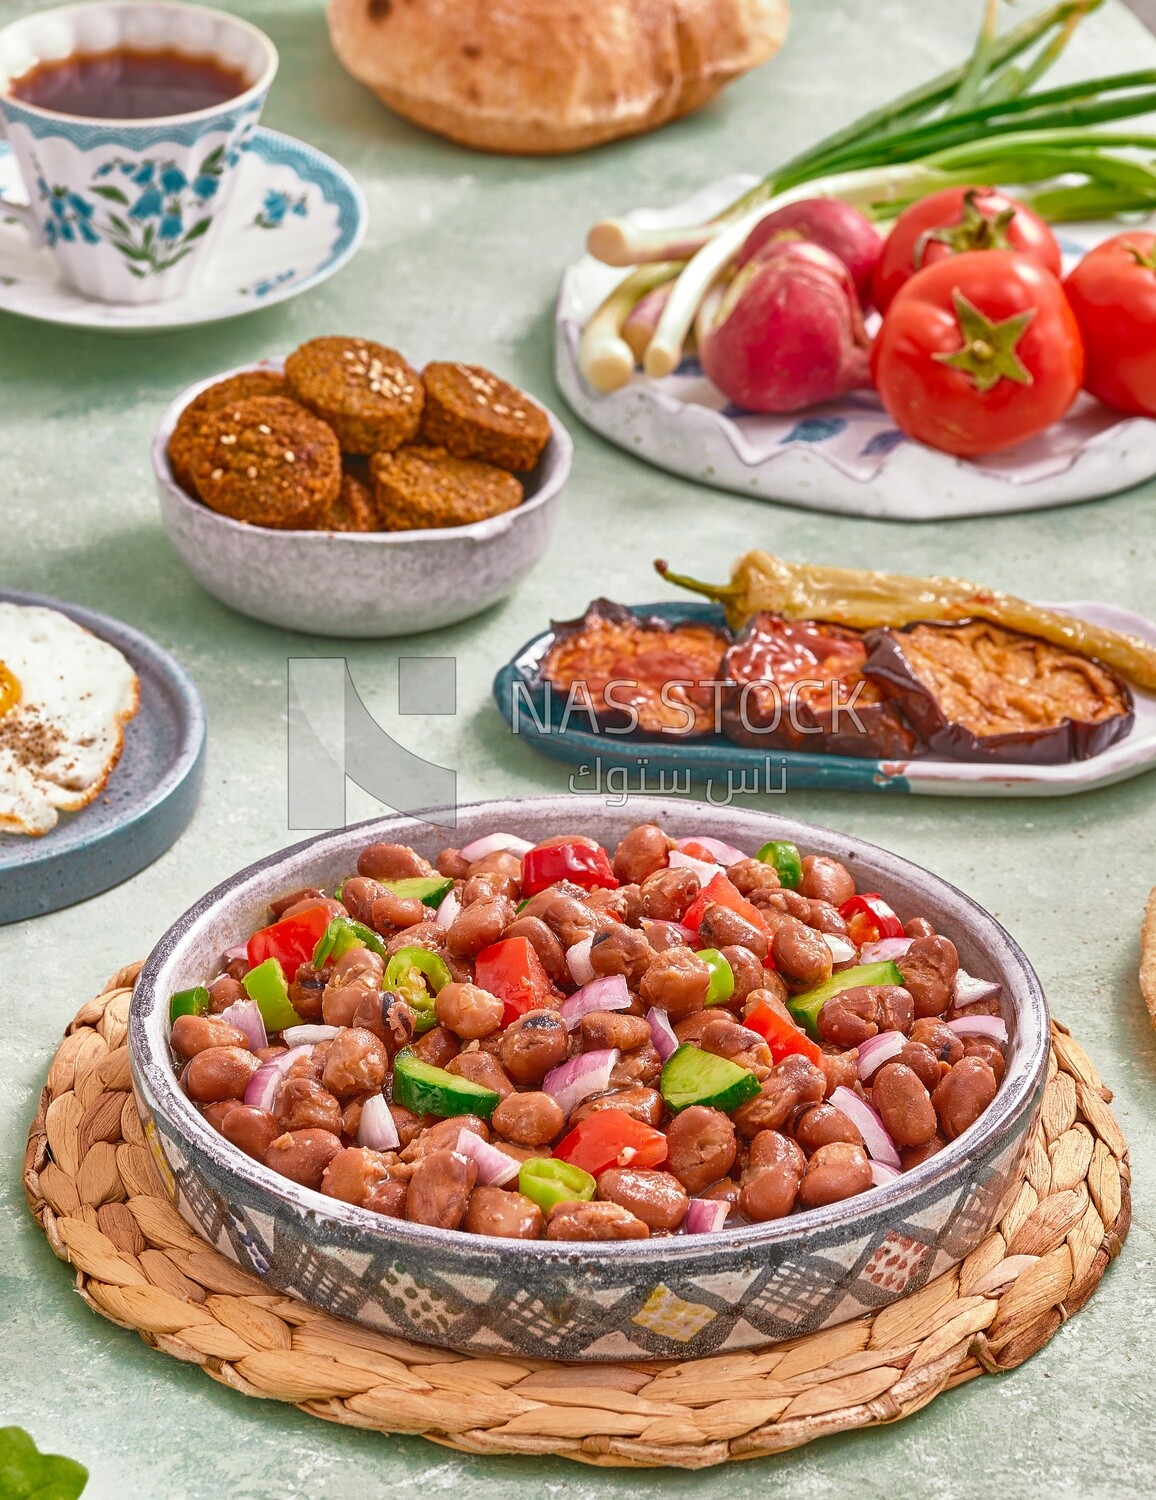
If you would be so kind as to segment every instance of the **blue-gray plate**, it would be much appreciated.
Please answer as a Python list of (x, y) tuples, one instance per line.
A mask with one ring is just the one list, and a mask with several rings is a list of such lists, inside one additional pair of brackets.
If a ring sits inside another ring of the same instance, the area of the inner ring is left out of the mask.
[(99, 894), (138, 873), (171, 847), (190, 821), (199, 799), (203, 779), (206, 726), (204, 708), (195, 684), (185, 670), (151, 639), (120, 622), (83, 607), (34, 594), (0, 589), (0, 601), (56, 609), (120, 650), (140, 678), (140, 710), (126, 728), (123, 754), (100, 795), (86, 809), (63, 815), (55, 828), (41, 837), (0, 834), (0, 925), (42, 915)]
[[(796, 751), (760, 750), (740, 746), (718, 734), (691, 740), (628, 737), (596, 725), (576, 701), (568, 716), (564, 697), (548, 694), (540, 676), (541, 664), (555, 637), (547, 629), (528, 642), (498, 673), (492, 686), (496, 703), (509, 728), (538, 752), (577, 767), (568, 780), (571, 792), (615, 797), (675, 792), (688, 796), (693, 782), (714, 805), (726, 805), (745, 794), (819, 788), (953, 796), (1044, 796), (1069, 794), (1108, 785), (1151, 769), (1156, 763), (1156, 695), (1134, 688), (1135, 724), (1126, 737), (1090, 759), (1043, 766), (1024, 763), (967, 762), (919, 750), (906, 760), (881, 760)], [(1156, 622), (1129, 611), (1092, 600), (1048, 605), (1156, 644)], [(676, 622), (699, 621), (726, 627), (724, 611), (715, 604), (667, 601), (630, 606), (636, 613)]]

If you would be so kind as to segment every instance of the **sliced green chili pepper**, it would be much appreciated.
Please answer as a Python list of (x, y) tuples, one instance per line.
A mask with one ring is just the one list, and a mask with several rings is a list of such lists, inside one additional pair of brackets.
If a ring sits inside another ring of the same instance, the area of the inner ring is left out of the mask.
[(776, 869), (782, 886), (797, 891), (802, 879), (802, 866), (798, 847), (789, 841), (770, 841), (760, 848), (755, 857), (762, 862), (770, 864)]
[(170, 1021), (175, 1022), (180, 1015), (193, 1015), (198, 1016), (206, 1014), (210, 1007), (210, 997), (207, 987), (197, 986), (173, 994), (170, 1001)]
[(709, 1006), (720, 1004), (730, 999), (734, 991), (734, 974), (729, 962), (721, 951), (712, 948), (698, 951), (696, 956), (706, 963), (711, 975), (710, 986), (704, 1005)]
[(414, 1012), (416, 1033), (421, 1034), (437, 1024), (434, 1008), (434, 998), (451, 979), (450, 971), (442, 959), (435, 953), (416, 945), (402, 948), (390, 958), (385, 973), (385, 989), (400, 995)]
[[(416, 945), (402, 948), (390, 958), (385, 973), (385, 988), (400, 993), (408, 1000), (407, 986), (419, 985), (425, 989), (425, 981), (435, 996), (451, 979), (451, 974), (446, 964), (438, 955), (427, 949)], [(414, 970), (419, 971), (418, 977), (414, 975)]]
[(561, 1202), (588, 1201), (593, 1199), (597, 1185), (593, 1175), (570, 1163), (554, 1158), (532, 1158), (521, 1165), (518, 1180), (519, 1191), (546, 1212)]
[(301, 1018), (292, 1005), (283, 969), (276, 959), (270, 958), (248, 972), (242, 981), (243, 987), (250, 998), (256, 1002), (267, 1031), (274, 1032), (301, 1023)]
[(356, 947), (365, 947), (376, 953), (384, 959), (387, 955), (385, 946), (379, 935), (366, 925), (349, 918), (338, 917), (332, 920), (315, 947), (311, 962), (314, 969), (319, 971), (329, 959), (335, 962)]
[(790, 997), (787, 1001), (787, 1009), (798, 1024), (805, 1025), (813, 1037), (818, 1035), (818, 1016), (824, 1005), (836, 995), (848, 989), (864, 986), (902, 986), (903, 976), (894, 962), (884, 961), (876, 963), (856, 966), (838, 972), (822, 984), (806, 992)]

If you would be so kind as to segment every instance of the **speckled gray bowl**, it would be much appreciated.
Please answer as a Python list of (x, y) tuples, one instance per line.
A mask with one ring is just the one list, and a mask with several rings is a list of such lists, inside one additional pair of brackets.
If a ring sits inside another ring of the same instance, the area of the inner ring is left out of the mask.
[(288, 1294), (380, 1329), (481, 1354), (522, 1354), (571, 1360), (682, 1358), (770, 1343), (844, 1321), (906, 1295), (966, 1255), (983, 1239), (1016, 1185), (1045, 1080), (1049, 1033), (1045, 996), (1023, 953), (993, 918), (944, 880), (858, 839), (782, 818), (668, 799), (638, 798), (621, 808), (559, 796), (479, 804), (459, 809), (453, 843), (499, 829), (535, 839), (581, 828), (611, 845), (637, 822), (653, 818), (677, 836), (709, 832), (750, 851), (774, 837), (844, 860), (863, 888), (883, 890), (902, 912), (925, 914), (956, 942), (967, 970), (1000, 979), (1010, 1038), (1006, 1076), (994, 1104), (960, 1138), (919, 1168), (852, 1200), (778, 1221), (705, 1235), (598, 1244), (495, 1240), (384, 1218), (297, 1186), (239, 1153), (208, 1125), (179, 1089), (167, 1048), (169, 995), (215, 973), (219, 954), (260, 925), (270, 899), (307, 883), (329, 888), (353, 867), (357, 850), (375, 839), (401, 840), (431, 857), (449, 841), (443, 831), (410, 817), (381, 819), (307, 841), (255, 864), (210, 892), (164, 935), (145, 965), (132, 1001), (129, 1041), (137, 1097), (154, 1157), (179, 1212), (225, 1254)]
[(271, 624), (322, 635), (378, 638), (426, 631), (467, 619), (502, 598), (541, 557), (549, 542), (572, 459), (572, 439), (554, 415), (547, 411), (553, 435), (537, 468), (524, 478), (526, 498), (518, 508), (484, 521), (454, 528), (360, 534), (315, 531), (280, 531), (243, 524), (215, 512), (186, 494), (174, 480), (166, 449), (180, 412), (201, 390), (244, 369), (281, 369), (280, 361), (265, 361), (213, 376), (186, 389), (168, 407), (153, 437), (152, 459), (164, 528), (186, 565), (206, 590), (238, 611)]

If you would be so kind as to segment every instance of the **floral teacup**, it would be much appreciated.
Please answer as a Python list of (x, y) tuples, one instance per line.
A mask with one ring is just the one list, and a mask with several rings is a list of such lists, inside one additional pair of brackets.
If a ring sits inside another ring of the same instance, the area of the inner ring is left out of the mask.
[[(108, 302), (139, 303), (158, 301), (185, 293), (209, 258), (242, 153), (255, 127), (278, 61), (274, 45), (255, 27), (222, 11), (171, 3), (102, 3), (98, 1), (28, 15), (0, 30), (0, 116), (29, 196), (27, 204), (0, 199), (0, 209), (24, 221), (37, 243), (49, 246), (64, 278), (84, 296)], [(147, 52), (175, 51), (199, 58), (209, 57), (242, 74), (248, 86), (224, 103), (190, 113), (131, 120), (98, 119), (57, 112), (13, 97), (12, 84), (37, 64), (120, 49)]]

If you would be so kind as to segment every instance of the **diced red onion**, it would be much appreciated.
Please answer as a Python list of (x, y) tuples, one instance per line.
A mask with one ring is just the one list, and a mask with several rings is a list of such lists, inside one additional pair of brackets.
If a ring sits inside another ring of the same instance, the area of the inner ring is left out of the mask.
[(883, 939), (864, 945), (859, 954), (859, 962), (863, 964), (891, 961), (903, 956), (908, 952), (914, 939), (905, 937)]
[(290, 1047), (309, 1045), (334, 1039), (342, 1028), (335, 1026), (309, 1023), (286, 1028), (282, 1033), (283, 1038)]
[(438, 906), (434, 918), (436, 925), (443, 930), (448, 929), (452, 924), (461, 911), (461, 903), (455, 888), (451, 888)]
[(856, 960), (858, 951), (850, 941), (837, 934), (821, 933), (822, 938), (830, 950), (834, 964), (843, 964)]
[(889, 1030), (874, 1035), (858, 1046), (857, 1072), (860, 1080), (866, 1081), (885, 1063), (898, 1055), (908, 1039), (901, 1031)]
[(225, 950), (221, 956), (221, 961), (222, 967), (238, 960), (243, 960), (247, 961), (247, 943), (242, 943), (233, 946)]
[(250, 1050), (255, 1052), (264, 1048), (269, 1044), (266, 1028), (258, 1006), (254, 1000), (236, 1001), (220, 1014), (220, 1019), (238, 1030), (246, 1037)]
[(604, 1092), (609, 1088), (610, 1076), (619, 1060), (619, 1049), (614, 1048), (595, 1050), (580, 1054), (546, 1073), (541, 1088), (553, 1097), (567, 1118), (576, 1106), (592, 1094)]
[(472, 841), (460, 850), (462, 857), (472, 863), (494, 852), (507, 851), (522, 856), (533, 847), (532, 842), (511, 834), (502, 832), (495, 832)]
[(560, 1014), (568, 1030), (574, 1030), (579, 1024), (583, 1016), (593, 1011), (617, 1011), (629, 1008), (632, 1002), (630, 992), (624, 976), (617, 974), (594, 979), (565, 1000), (560, 1007)]
[(972, 1017), (963, 1017), (947, 1022), (947, 1027), (960, 1036), (978, 1036), (990, 1039), (1002, 1046), (1008, 1042), (1007, 1027), (1002, 1017), (982, 1015)]
[(649, 1010), (646, 1017), (651, 1033), (652, 1044), (664, 1063), (677, 1048), (679, 1043), (665, 1010), (657, 1007)]
[(388, 1103), (381, 1093), (372, 1096), (364, 1102), (359, 1119), (357, 1137), (359, 1145), (378, 1151), (395, 1150), (400, 1144), (400, 1137)]
[(1002, 991), (1002, 984), (998, 981), (977, 979), (960, 968), (955, 977), (953, 997), (956, 1008), (965, 1008), (972, 1004), (998, 997)]
[(590, 951), (593, 941), (593, 935), (573, 945), (566, 953), (567, 966), (572, 978), (576, 984), (583, 986), (593, 981), (596, 977), (590, 961)]
[(696, 844), (709, 851), (721, 865), (728, 867), (748, 857), (744, 852), (720, 840), (710, 837), (693, 837), (676, 840), (678, 851), (684, 851), (688, 844)]
[(502, 1186), (518, 1175), (521, 1163), (484, 1140), (475, 1132), (464, 1127), (460, 1131), (454, 1150), (471, 1159), (477, 1164), (477, 1184)]
[(883, 1186), (902, 1174), (900, 1170), (878, 1161), (872, 1161), (870, 1165), (873, 1182), (875, 1186)]
[(730, 1205), (725, 1200), (696, 1199), (692, 1198), (689, 1203), (685, 1217), (683, 1227), (687, 1234), (710, 1233), (716, 1232), (722, 1228), (728, 1214)]
[(697, 940), (697, 934), (690, 928), (679, 922), (642, 917), (641, 922), (641, 927), (644, 933), (648, 935), (653, 931), (660, 932), (667, 931), (675, 935), (688, 945), (693, 945)]
[(895, 1146), (880, 1117), (871, 1105), (845, 1086), (840, 1085), (831, 1093), (830, 1102), (844, 1113), (860, 1130), (868, 1156), (897, 1170), (902, 1166)]
[(714, 877), (720, 873), (722, 867), (718, 864), (707, 863), (675, 849), (669, 853), (668, 860), (670, 867), (691, 869), (698, 879), (701, 887), (705, 887)]
[(312, 1045), (301, 1045), (293, 1048), (264, 1064), (253, 1074), (246, 1089), (243, 1103), (268, 1111), (272, 1110), (281, 1081), (287, 1071), (298, 1058), (309, 1055), (312, 1051)]

